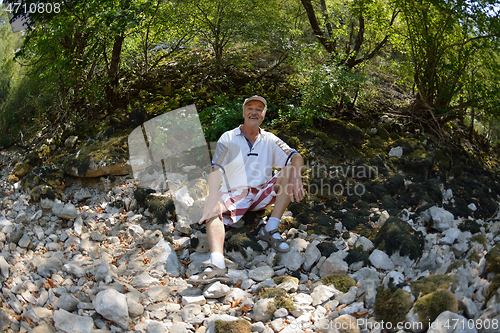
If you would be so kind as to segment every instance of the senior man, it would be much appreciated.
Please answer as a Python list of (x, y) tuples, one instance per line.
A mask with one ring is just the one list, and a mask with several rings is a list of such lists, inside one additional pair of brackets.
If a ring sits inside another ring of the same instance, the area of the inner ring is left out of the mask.
[[(191, 283), (203, 284), (218, 281), (229, 283), (231, 279), (227, 277), (227, 269), (224, 261), (223, 250), (225, 235), (225, 225), (229, 226), (237, 222), (247, 210), (260, 210), (274, 203), (274, 209), (266, 225), (259, 231), (258, 238), (269, 243), (271, 247), (280, 252), (289, 252), (289, 247), (285, 240), (281, 238), (278, 228), (282, 215), (290, 202), (303, 200), (304, 192), (301, 176), (304, 163), (302, 156), (273, 134), (260, 128), (266, 114), (267, 102), (263, 97), (254, 95), (243, 102), (244, 124), (223, 134), (217, 144), (208, 181), (209, 190), (200, 224), (207, 223), (207, 233), (210, 251), (210, 263), (205, 271), (190, 279)], [(273, 168), (282, 168), (277, 174), (273, 175)]]

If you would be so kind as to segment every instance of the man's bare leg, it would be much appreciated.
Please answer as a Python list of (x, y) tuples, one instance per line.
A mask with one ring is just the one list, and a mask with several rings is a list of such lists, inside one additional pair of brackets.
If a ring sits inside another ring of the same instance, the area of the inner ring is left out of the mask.
[(219, 217), (216, 217), (206, 224), (207, 235), (208, 239), (210, 252), (212, 253), (214, 252), (223, 253), (223, 249), (225, 237), (225, 228), (223, 222)]

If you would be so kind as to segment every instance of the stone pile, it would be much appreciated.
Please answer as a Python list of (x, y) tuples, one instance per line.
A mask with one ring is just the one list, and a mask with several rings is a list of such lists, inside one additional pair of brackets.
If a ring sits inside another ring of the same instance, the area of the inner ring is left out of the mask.
[[(480, 230), (473, 234), (458, 228), (463, 222), (442, 208), (433, 207), (414, 219), (402, 216), (402, 220), (424, 237), (423, 256), (415, 259), (396, 252), (389, 255), (367, 238), (345, 230), (341, 223), (336, 225), (343, 237), (332, 240), (335, 250), (326, 256), (318, 246), (327, 236), (307, 233), (304, 227), (284, 232), (289, 236), (290, 253), (278, 254), (261, 242), (262, 252), (248, 248), (245, 256), (239, 251), (227, 252), (227, 265), (234, 284), (229, 286), (217, 282), (204, 287), (187, 284), (187, 278), (199, 272), (209, 257), (206, 237), (200, 230), (184, 235), (172, 220), (162, 225), (134, 199), (135, 182), (126, 176), (117, 178), (113, 183), (104, 178), (99, 187), (82, 188), (76, 183), (64, 190), (62, 201), (44, 199), (34, 204), (18, 185), (6, 181), (10, 169), (4, 167), (0, 187), (0, 269), (2, 288), (0, 295), (0, 328), (6, 332), (29, 332), (38, 333), (61, 332), (139, 332), (143, 333), (178, 332), (220, 332), (232, 322), (233, 328), (245, 332), (349, 332), (378, 333), (393, 325), (393, 332), (497, 332), (500, 324), (500, 293), (488, 293), (496, 275), (495, 261), (486, 259), (486, 253), (492, 253), (500, 239), (500, 222), (475, 220)], [(380, 312), (393, 298), (381, 299), (381, 293), (389, 295), (400, 293), (405, 295), (409, 306), (396, 323), (384, 321), (388, 315)], [(446, 292), (451, 301), (427, 316), (421, 309), (422, 300), (434, 292)], [(434, 276), (453, 277), (452, 282), (444, 287), (414, 294), (416, 283)], [(347, 262), (348, 250), (356, 248), (367, 255), (369, 261)], [(382, 228), (388, 217), (387, 212), (372, 208), (373, 215), (379, 217), (375, 228)], [(346, 276), (347, 286), (335, 281), (340, 276)], [(425, 318), (424, 326), (418, 324)], [(428, 228), (432, 221), (433, 231)], [(113, 205), (119, 201), (123, 206)]]

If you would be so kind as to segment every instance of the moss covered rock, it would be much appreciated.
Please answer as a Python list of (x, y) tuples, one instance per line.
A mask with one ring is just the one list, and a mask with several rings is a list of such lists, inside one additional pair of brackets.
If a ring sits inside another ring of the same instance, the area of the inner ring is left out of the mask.
[(176, 214), (174, 200), (169, 196), (161, 195), (152, 189), (138, 188), (134, 192), (134, 197), (142, 207), (148, 209), (151, 214), (156, 218), (159, 223), (166, 223), (167, 219), (174, 219)]
[(233, 251), (240, 252), (244, 258), (248, 258), (250, 256), (247, 252), (247, 248), (251, 248), (254, 251), (262, 252), (263, 250), (262, 246), (258, 242), (256, 238), (252, 233), (248, 232), (239, 232), (232, 236), (227, 242), (226, 249), (228, 252)]
[(255, 294), (258, 299), (262, 299), (273, 298), (275, 301), (268, 303), (268, 313), (270, 314), (274, 313), (277, 309), (282, 308), (286, 308), (290, 312), (296, 309), (293, 304), (293, 301), (290, 296), (285, 290), (273, 287), (261, 286), (256, 289)]
[(485, 273), (489, 273), (491, 272), (496, 273), (500, 273), (500, 244), (498, 244), (492, 248), (486, 255), (485, 258), (486, 262)]
[(17, 163), (14, 167), (12, 174), (19, 179), (21, 179), (25, 176), (35, 167), (40, 165), (41, 161), (37, 153), (30, 153), (21, 161)]
[(31, 199), (35, 202), (37, 202), (41, 199), (47, 198), (53, 200), (62, 198), (62, 192), (65, 187), (65, 176), (63, 171), (53, 165), (45, 166), (34, 167), (21, 181), (21, 187), (30, 194)]
[(393, 327), (396, 327), (397, 323), (403, 322), (407, 313), (409, 312), (413, 305), (410, 294), (402, 289), (396, 289), (394, 292), (390, 289), (382, 290), (383, 286), (377, 288), (377, 294), (375, 302), (374, 310), (378, 321), (392, 322)]
[(488, 290), (485, 300), (484, 305), (485, 305), (489, 302), (492, 297), (496, 295), (498, 290), (500, 287), (500, 274), (496, 274), (498, 275), (495, 275), (490, 284)]
[(389, 256), (397, 252), (402, 256), (409, 256), (409, 258), (415, 260), (421, 257), (422, 253), (423, 253), (424, 239), (422, 232), (414, 230), (409, 224), (396, 217), (390, 217), (378, 232), (373, 242), (375, 247), (386, 252)]
[(412, 294), (416, 297), (426, 295), (439, 290), (446, 290), (451, 289), (451, 291), (454, 291), (456, 287), (456, 275), (434, 275), (424, 278), (420, 279), (416, 281), (411, 282), (410, 287), (411, 285)]
[(420, 320), (423, 324), (425, 328), (428, 328), (429, 324), (433, 322), (442, 312), (446, 311), (450, 311), (456, 313), (458, 310), (458, 302), (456, 298), (452, 292), (448, 290), (439, 290), (423, 296), (418, 299), (415, 303), (414, 307), (414, 311), (418, 316)]
[(216, 320), (214, 323), (214, 333), (249, 333), (252, 331), (250, 322), (247, 321), (243, 319), (239, 319), (234, 321), (230, 321)]
[(356, 285), (356, 283), (354, 279), (346, 275), (338, 274), (330, 274), (320, 279), (325, 285), (332, 284), (336, 287), (335, 288), (344, 293), (348, 292), (350, 288)]
[(64, 163), (64, 170), (70, 175), (76, 177), (96, 177), (112, 175), (126, 175), (131, 173), (132, 169), (128, 162), (128, 137), (130, 131), (122, 130), (117, 132), (107, 129), (98, 134), (95, 138), (89, 138), (79, 147), (78, 151), (67, 157)]

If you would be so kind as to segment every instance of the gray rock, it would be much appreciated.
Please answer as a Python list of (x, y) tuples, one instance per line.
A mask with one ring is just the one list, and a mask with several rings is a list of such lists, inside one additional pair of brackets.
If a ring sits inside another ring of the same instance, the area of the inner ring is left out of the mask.
[(78, 215), (76, 208), (73, 204), (69, 202), (65, 204), (61, 202), (56, 202), (53, 204), (52, 209), (52, 213), (57, 216), (63, 219), (70, 220), (71, 220), (75, 219)]
[(467, 319), (462, 316), (457, 314), (450, 311), (443, 311), (436, 319), (436, 320), (429, 325), (428, 333), (477, 333), (476, 325), (468, 325), (469, 323)]
[(248, 277), (254, 280), (259, 282), (271, 279), (274, 274), (274, 269), (266, 265), (264, 265), (251, 270), (248, 273)]
[(321, 254), (320, 250), (316, 246), (318, 242), (317, 241), (313, 242), (312, 242), (307, 245), (306, 250), (304, 254), (304, 260), (303, 267), (305, 271), (309, 271), (314, 264), (321, 258)]
[(403, 154), (403, 148), (400, 146), (396, 146), (398, 147), (393, 147), (389, 152), (388, 156), (391, 157), (401, 158)]
[(54, 323), (55, 328), (59, 329), (65, 332), (78, 333), (89, 333), (93, 330), (94, 326), (93, 320), (91, 317), (72, 314), (64, 310), (56, 310), (53, 317)]
[(28, 331), (28, 333), (54, 333), (54, 329), (52, 327), (45, 323), (42, 324)]
[(132, 286), (136, 287), (137, 288), (144, 288), (148, 287), (152, 284), (159, 284), (160, 282), (159, 280), (151, 277), (146, 271), (135, 277), (133, 279), (131, 282)]
[(10, 265), (7, 262), (3, 256), (0, 256), (0, 271), (2, 275), (6, 280), (9, 276)]
[(57, 304), (57, 308), (60, 309), (67, 310), (65, 311), (71, 312), (77, 309), (78, 304), (80, 301), (76, 297), (71, 294), (67, 293), (63, 293), (59, 298)]
[(179, 276), (181, 273), (181, 267), (182, 267), (173, 247), (167, 240), (161, 239), (154, 247), (144, 254), (144, 257), (150, 260), (147, 270), (152, 276), (156, 276), (160, 277), (168, 273), (171, 276)]
[(98, 293), (93, 303), (96, 311), (98, 313), (107, 319), (113, 321), (121, 327), (125, 329), (129, 326), (129, 317), (126, 296), (120, 293), (114, 289), (108, 289)]

